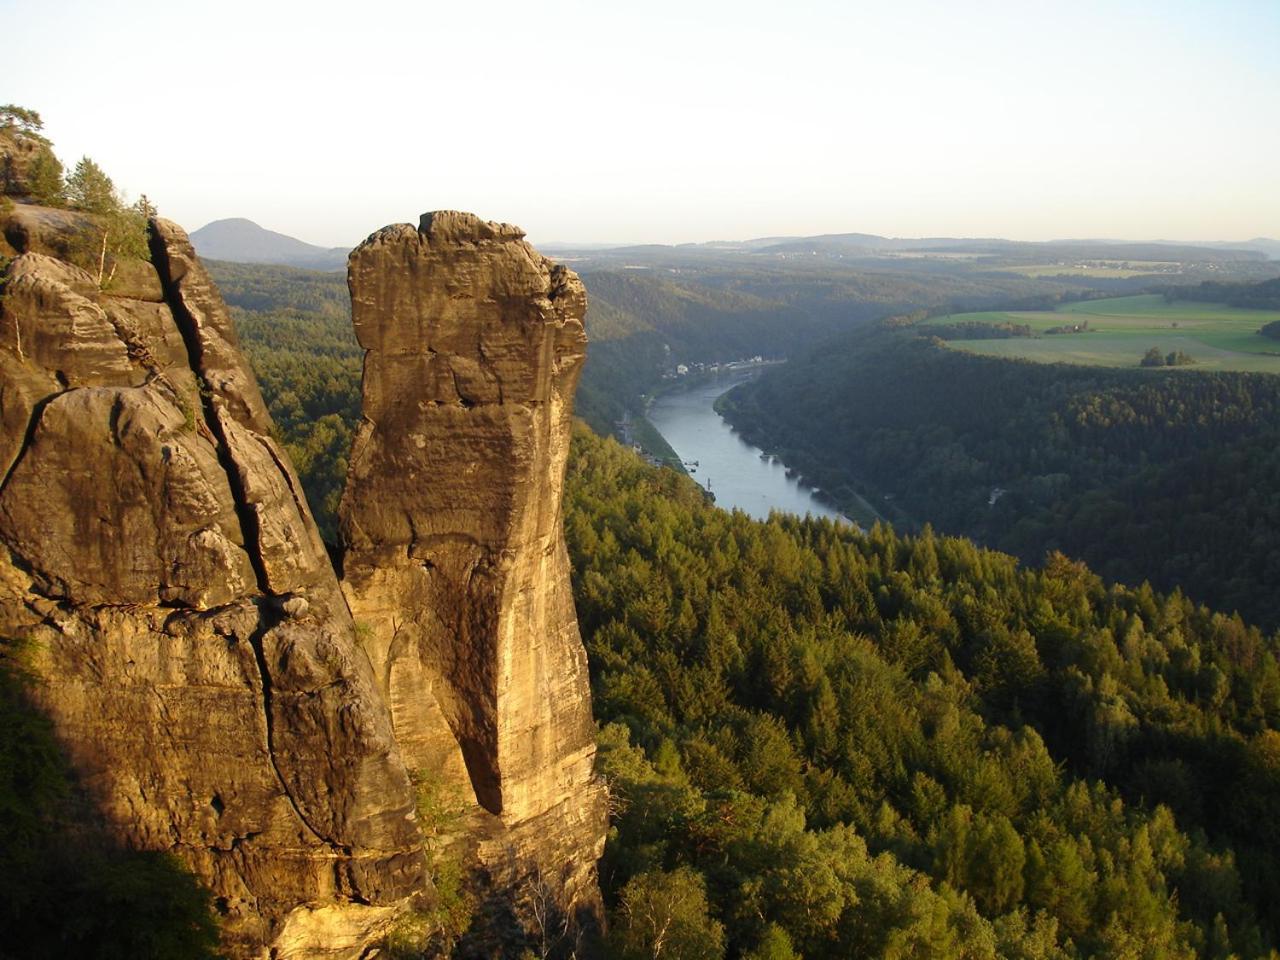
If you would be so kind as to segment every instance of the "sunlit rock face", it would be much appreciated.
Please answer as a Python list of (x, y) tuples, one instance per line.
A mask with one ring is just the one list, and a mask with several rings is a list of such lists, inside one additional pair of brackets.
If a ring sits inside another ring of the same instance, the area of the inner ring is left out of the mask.
[[(50, 255), (23, 251), (8, 267), (0, 321), (0, 632), (30, 641), (38, 704), (51, 718), (85, 790), (117, 840), (134, 847), (174, 851), (211, 887), (231, 954), (255, 957), (287, 929), (300, 930), (319, 907), (355, 941), (375, 940), (405, 897), (423, 887), (426, 870), (410, 787), (386, 708), (293, 470), (275, 440), (256, 382), (238, 348), (228, 313), (179, 227), (157, 220), (151, 225), (152, 261), (123, 264), (122, 282), (100, 291), (96, 278)], [(341, 956), (313, 938), (295, 936), (279, 946), (279, 956)]]
[[(150, 224), (151, 261), (120, 262), (108, 288), (64, 258), (86, 215), (20, 203), (0, 223), (10, 251), (0, 311), (0, 638), (27, 640), (37, 707), (49, 716), (89, 803), (114, 843), (175, 853), (213, 893), (229, 957), (348, 960), (367, 956), (407, 911), (431, 904), (440, 856), (457, 858), (481, 908), (464, 948), (478, 955), (517, 954), (537, 920), (598, 911), (595, 871), (605, 833), (604, 793), (592, 772), (594, 745), (585, 659), (572, 604), (560, 511), (572, 395), (584, 357), (584, 291), (576, 276), (539, 256), (514, 228), (448, 212), (378, 232), (351, 256), (350, 275), (357, 333), (366, 350), (364, 413), (342, 508), (346, 578), (340, 581), (272, 425), (224, 304), (179, 227), (159, 219)], [(419, 815), (424, 784), (465, 813), (426, 849)]]
[(595, 903), (594, 865), (602, 848), (605, 824), (603, 789), (593, 777), (594, 744), (586, 664), (572, 602), (560, 509), (574, 391), (585, 355), (585, 291), (575, 274), (536, 253), (518, 228), (451, 211), (379, 230), (351, 254), (348, 272), (356, 334), (364, 349), (363, 422), (353, 446), (342, 508), (344, 588), (409, 768), (429, 773), (473, 805), (464, 846), (498, 889), (517, 900), (533, 887), (551, 888), (564, 909)]

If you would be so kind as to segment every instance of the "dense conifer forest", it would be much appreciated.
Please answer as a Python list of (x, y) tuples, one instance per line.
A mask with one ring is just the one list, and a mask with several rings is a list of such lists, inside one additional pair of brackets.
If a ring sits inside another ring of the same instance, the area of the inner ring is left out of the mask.
[(590, 656), (604, 770), (619, 809), (602, 872), (622, 956), (650, 956), (652, 913), (664, 911), (696, 948), (680, 956), (767, 956), (1130, 957), (1259, 956), (1275, 942), (1280, 834), (1268, 826), (1280, 794), (1280, 679), (1275, 638), (1173, 594), (1106, 585), (1083, 565), (1054, 553), (1041, 570), (927, 529), (916, 537), (780, 516), (765, 524), (709, 507), (695, 483), (654, 468), (584, 430), (576, 434), (565, 513), (578, 608)]
[(1051, 549), (1082, 559), (1110, 580), (1174, 589), (1272, 628), (1280, 622), (1280, 499), (1280, 377), (1264, 374), (1087, 368), (991, 358), (947, 349), (909, 323), (891, 322), (837, 339), (723, 398), (721, 410), (749, 440), (773, 451), (837, 499), (859, 491), (907, 529), (927, 522), (1037, 562)]

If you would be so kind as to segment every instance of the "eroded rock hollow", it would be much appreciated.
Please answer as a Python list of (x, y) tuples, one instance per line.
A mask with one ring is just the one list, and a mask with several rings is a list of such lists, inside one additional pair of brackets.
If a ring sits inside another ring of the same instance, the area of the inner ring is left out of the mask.
[(431, 896), (433, 867), (416, 814), (422, 779), (456, 790), (468, 814), (450, 839), (477, 887), (516, 906), (532, 877), (564, 911), (595, 904), (594, 867), (604, 841), (603, 791), (591, 774), (594, 752), (585, 662), (569, 591), (559, 507), (572, 394), (583, 356), (583, 290), (575, 275), (542, 259), (513, 229), (460, 214), (426, 215), (421, 227), (389, 226), (352, 254), (350, 273), (357, 333), (367, 352), (364, 415), (344, 501), (345, 579), (340, 584), (237, 341), (228, 313), (181, 229), (161, 219), (151, 223), (152, 263), (126, 263), (112, 291), (58, 257), (57, 231), (75, 228), (74, 216), (27, 206), (13, 212), (6, 233), (13, 245), (0, 312), (0, 636), (28, 640), (38, 705), (51, 719), (82, 786), (110, 832), (128, 846), (175, 852), (215, 895), (228, 952), (235, 957), (358, 957), (414, 902)]

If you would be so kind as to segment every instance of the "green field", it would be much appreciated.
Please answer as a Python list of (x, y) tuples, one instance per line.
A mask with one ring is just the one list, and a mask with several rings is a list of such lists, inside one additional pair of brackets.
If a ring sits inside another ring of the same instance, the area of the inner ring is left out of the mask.
[(1003, 272), (1011, 272), (1031, 277), (1074, 276), (1097, 278), (1114, 278), (1121, 279), (1165, 273), (1177, 273), (1177, 264), (1167, 264), (1151, 262), (1136, 262), (1128, 265), (1114, 264), (1099, 265), (1057, 264), (1015, 266), (1003, 266), (995, 268)]
[[(928, 325), (967, 322), (1027, 324), (1034, 336), (1005, 339), (947, 341), (948, 347), (995, 356), (1109, 367), (1138, 367), (1142, 355), (1153, 346), (1165, 354), (1178, 350), (1195, 358), (1196, 364), (1178, 369), (1217, 371), (1225, 370), (1280, 373), (1280, 342), (1258, 335), (1260, 326), (1280, 319), (1280, 311), (1255, 310), (1193, 302), (1167, 303), (1160, 294), (1078, 302), (1062, 306), (1057, 311), (964, 313), (929, 319)], [(1088, 320), (1087, 333), (1047, 335), (1046, 329)]]

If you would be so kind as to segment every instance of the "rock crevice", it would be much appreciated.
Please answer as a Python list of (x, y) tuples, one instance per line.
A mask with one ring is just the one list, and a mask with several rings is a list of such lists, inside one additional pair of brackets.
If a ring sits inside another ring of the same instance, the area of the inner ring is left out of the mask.
[(357, 335), (366, 349), (364, 411), (341, 510), (346, 544), (341, 582), (320, 538), (222, 302), (181, 229), (161, 219), (151, 222), (152, 263), (125, 262), (113, 293), (58, 256), (78, 216), (25, 204), (2, 227), (15, 246), (0, 305), (0, 635), (31, 640), (39, 695), (89, 795), (119, 840), (133, 847), (176, 851), (218, 899), (228, 953), (234, 957), (353, 958), (363, 955), (414, 898), (432, 895), (410, 771), (455, 790), (470, 805), (463, 830), (449, 840), (481, 891), (515, 906), (531, 878), (555, 877), (554, 895), (565, 911), (597, 904), (594, 870), (605, 836), (603, 790), (592, 774), (594, 748), (585, 659), (574, 616), (559, 512), (572, 394), (582, 362), (585, 295), (575, 275), (537, 255), (517, 228), (447, 211), (377, 232), (352, 255), (349, 273)]

